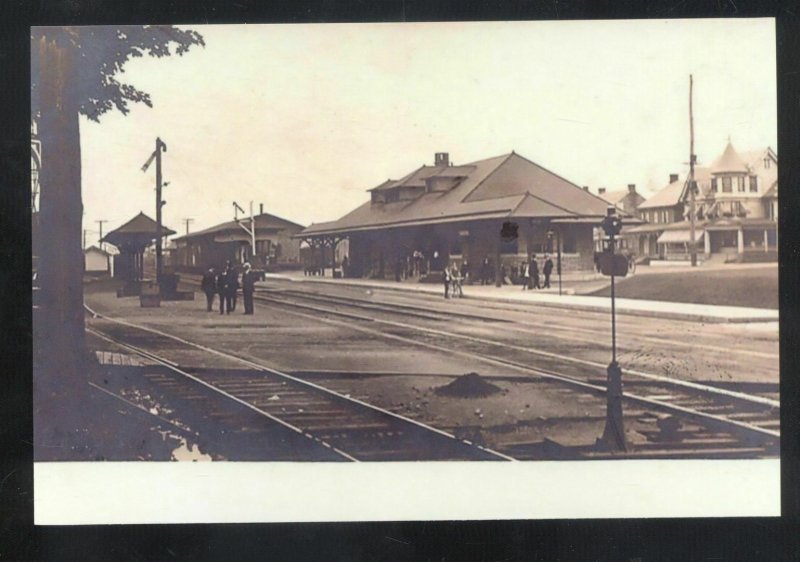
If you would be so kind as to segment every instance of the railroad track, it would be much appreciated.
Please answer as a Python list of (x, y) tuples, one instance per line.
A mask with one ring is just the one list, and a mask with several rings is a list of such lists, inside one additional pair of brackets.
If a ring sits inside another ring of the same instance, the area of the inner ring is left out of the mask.
[[(634, 370), (623, 370), (628, 377), (623, 397), (629, 404), (681, 419), (688, 419), (717, 431), (727, 432), (746, 445), (761, 447), (766, 454), (776, 454), (780, 446), (780, 402), (774, 399)], [(535, 349), (452, 332), (445, 329), (427, 327), (355, 313), (351, 308), (364, 309), (356, 299), (352, 299), (352, 306), (344, 310), (337, 308), (345, 305), (345, 297), (332, 298), (329, 306), (322, 306), (319, 294), (307, 299), (302, 292), (272, 295), (256, 292), (256, 299), (276, 305), (317, 313), (314, 318), (319, 318), (319, 313), (362, 321), (366, 324), (380, 324), (406, 330), (407, 336), (361, 326), (360, 330), (376, 335), (467, 357), (490, 364), (512, 367), (537, 376), (558, 381), (577, 390), (606, 393), (605, 380), (578, 378), (564, 375), (553, 370), (530, 367), (529, 363), (508, 358), (508, 350), (525, 353), (555, 355)], [(558, 356), (559, 360), (573, 362), (595, 369), (605, 369), (605, 365), (566, 356)], [(481, 345), (477, 351), (460, 351), (453, 347), (453, 339)], [(425, 335), (425, 342), (413, 337), (413, 333)]]
[[(260, 416), (265, 424), (277, 424), (328, 449), (341, 460), (358, 461), (479, 460), (515, 460), (508, 456), (417, 421), (312, 383), (225, 352), (209, 348), (163, 332), (99, 314), (87, 307), (92, 317), (108, 321), (104, 327), (88, 327), (87, 331), (160, 366), (163, 370), (149, 380), (178, 397), (195, 394), (201, 389), (207, 398), (233, 402)], [(229, 359), (245, 366), (247, 370), (212, 369), (191, 373), (147, 348), (162, 346), (166, 344), (173, 347), (177, 344)]]
[[(345, 318), (351, 322), (339, 324), (375, 336), (399, 341), (457, 355), (497, 366), (510, 367), (535, 376), (563, 384), (574, 390), (605, 394), (605, 381), (596, 376), (605, 372), (605, 365), (528, 346), (521, 346), (479, 337), (451, 332), (445, 328), (416, 325), (408, 322), (376, 317), (375, 313), (432, 320), (449, 319), (449, 316), (430, 314), (430, 309), (422, 309), (425, 315), (417, 315), (414, 310), (421, 307), (405, 306), (397, 312), (393, 305), (377, 304), (359, 299), (293, 290), (269, 291), (258, 290), (255, 296), (256, 300), (293, 310), (293, 314), (313, 313), (314, 320), (337, 323), (331, 317)], [(749, 449), (757, 448), (767, 455), (776, 455), (780, 447), (780, 402), (771, 398), (630, 369), (623, 369), (626, 379), (623, 398), (627, 403), (654, 417), (657, 425), (667, 426), (680, 419), (709, 428), (717, 441), (721, 433), (731, 437), (723, 439), (725, 445), (734, 447), (737, 442)], [(560, 368), (551, 369), (530, 367), (530, 354), (572, 364), (588, 372), (586, 377), (565, 376)], [(467, 342), (467, 351), (458, 349), (454, 341)], [(468, 315), (477, 320), (486, 320), (476, 315)], [(391, 329), (376, 329), (375, 324)]]

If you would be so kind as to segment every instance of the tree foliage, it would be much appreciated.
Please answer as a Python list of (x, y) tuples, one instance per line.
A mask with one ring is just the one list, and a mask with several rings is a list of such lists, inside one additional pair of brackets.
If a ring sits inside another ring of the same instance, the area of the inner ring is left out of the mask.
[(156, 25), (152, 26), (97, 26), (75, 27), (36, 27), (31, 30), (32, 111), (34, 116), (40, 112), (38, 89), (39, 65), (39, 42), (43, 39), (55, 42), (57, 46), (72, 50), (76, 60), (76, 97), (79, 102), (79, 112), (94, 121), (99, 121), (100, 116), (114, 108), (126, 115), (129, 111), (128, 103), (143, 103), (152, 108), (151, 96), (132, 85), (121, 81), (119, 75), (125, 73), (124, 66), (129, 60), (147, 55), (159, 58), (173, 54), (183, 55), (194, 45), (205, 46), (203, 37), (196, 31)]

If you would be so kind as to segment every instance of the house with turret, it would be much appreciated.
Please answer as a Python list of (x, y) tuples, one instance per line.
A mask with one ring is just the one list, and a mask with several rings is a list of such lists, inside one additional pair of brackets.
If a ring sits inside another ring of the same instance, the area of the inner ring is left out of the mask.
[[(722, 261), (777, 261), (777, 217), (778, 163), (777, 154), (770, 147), (746, 152), (738, 152), (730, 141), (723, 152), (709, 167), (695, 166), (694, 239), (700, 259), (708, 260), (716, 257)], [(639, 216), (647, 223), (624, 229), (623, 234), (638, 255), (663, 260), (689, 260), (692, 235), (692, 209), (688, 178), (670, 173), (669, 182), (649, 199), (639, 205)]]

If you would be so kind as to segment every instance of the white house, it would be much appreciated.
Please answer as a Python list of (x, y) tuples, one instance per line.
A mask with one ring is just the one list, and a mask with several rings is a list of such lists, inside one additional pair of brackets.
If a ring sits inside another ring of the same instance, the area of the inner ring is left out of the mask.
[(84, 249), (84, 257), (85, 273), (94, 276), (104, 276), (106, 275), (113, 276), (113, 261), (110, 253), (95, 246)]

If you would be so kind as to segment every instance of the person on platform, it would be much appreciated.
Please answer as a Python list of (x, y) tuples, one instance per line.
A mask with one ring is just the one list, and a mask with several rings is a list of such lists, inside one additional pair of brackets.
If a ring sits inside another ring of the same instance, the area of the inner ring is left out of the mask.
[(224, 268), (220, 270), (216, 277), (216, 289), (219, 299), (219, 311), (221, 315), (225, 313), (226, 295), (226, 291), (227, 273), (230, 266), (229, 261)]
[(530, 269), (530, 273), (532, 281), (532, 288), (541, 289), (540, 282), (540, 278), (538, 264), (535, 253), (531, 257)]
[(213, 306), (214, 296), (217, 291), (216, 275), (213, 267), (209, 267), (207, 271), (203, 276), (201, 283), (201, 290), (205, 293), (207, 300), (207, 311), (211, 313)]
[(451, 272), (452, 294), (453, 298), (459, 298), (463, 297), (463, 290), (462, 286), (463, 278), (460, 273), (457, 264), (453, 261), (451, 268)]
[(470, 274), (468, 261), (466, 259), (462, 262), (460, 270), (460, 275), (462, 279), (462, 284), (467, 282)]
[(345, 255), (342, 261), (341, 268), (342, 266), (342, 277), (346, 279), (349, 275), (349, 261), (348, 256)]
[(245, 263), (241, 281), (244, 304), (244, 314), (249, 315), (254, 315), (254, 308), (253, 297), (255, 288), (256, 274), (253, 272), (249, 263)]
[(445, 267), (443, 271), (444, 295), (444, 299), (449, 299), (449, 293), (450, 285), (452, 280), (452, 276), (449, 268)]
[(522, 290), (526, 290), (529, 289), (530, 279), (530, 268), (529, 263), (523, 262), (521, 265), (521, 270)]
[(490, 261), (488, 257), (486, 257), (483, 262), (480, 271), (481, 285), (488, 285), (491, 267)]
[(553, 262), (551, 258), (548, 253), (546, 256), (545, 262), (543, 267), (544, 279), (544, 283), (543, 288), (550, 288), (550, 278), (553, 268)]
[(227, 271), (226, 276), (225, 294), (226, 300), (226, 313), (230, 315), (230, 312), (235, 311), (237, 300), (237, 295), (239, 286), (238, 275), (235, 267), (231, 265)]

